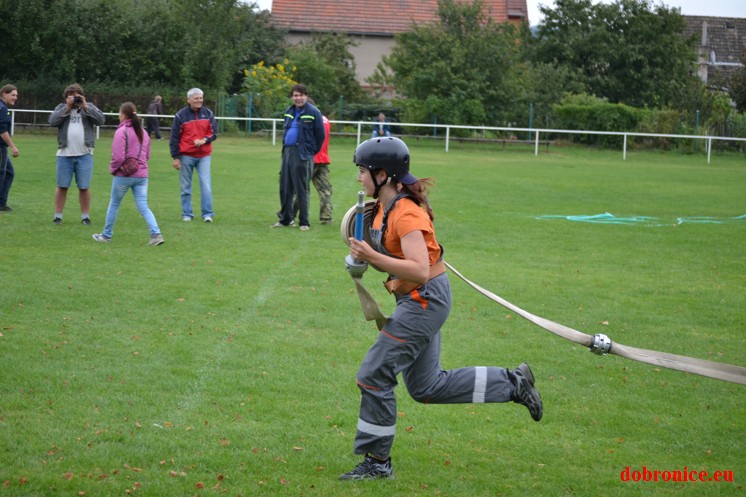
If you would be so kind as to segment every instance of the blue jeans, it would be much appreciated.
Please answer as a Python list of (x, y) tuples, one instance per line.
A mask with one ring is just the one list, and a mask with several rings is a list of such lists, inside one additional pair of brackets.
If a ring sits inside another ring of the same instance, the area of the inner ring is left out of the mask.
[(7, 206), (7, 200), (10, 188), (14, 178), (14, 168), (9, 156), (7, 147), (0, 147), (0, 206)]
[(211, 166), (211, 156), (207, 156), (202, 158), (197, 158), (183, 155), (179, 157), (181, 163), (180, 174), (180, 184), (182, 211), (182, 216), (193, 217), (193, 212), (191, 204), (192, 188), (192, 179), (195, 168), (199, 177), (201, 196), (201, 213), (202, 217), (213, 216), (212, 196), (210, 166)]
[(147, 200), (148, 188), (148, 178), (138, 178), (115, 176), (113, 179), (110, 202), (108, 207), (103, 235), (108, 238), (112, 238), (114, 225), (116, 221), (119, 208), (124, 197), (129, 189), (132, 189), (136, 207), (147, 223), (150, 234), (154, 235), (161, 232), (158, 226), (154, 215), (148, 206)]
[(93, 155), (89, 154), (78, 156), (56, 156), (57, 174), (57, 186), (63, 188), (70, 188), (74, 174), (78, 189), (83, 190), (89, 189), (93, 170)]
[(380, 127), (376, 126), (372, 133), (371, 138), (384, 137), (390, 137), (391, 135), (390, 131), (386, 130), (384, 131), (383, 135), (379, 134), (379, 128)]

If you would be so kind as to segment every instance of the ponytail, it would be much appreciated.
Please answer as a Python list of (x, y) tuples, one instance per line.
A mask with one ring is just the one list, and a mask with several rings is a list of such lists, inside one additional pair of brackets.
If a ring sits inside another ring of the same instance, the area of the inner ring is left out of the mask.
[(410, 185), (401, 184), (401, 191), (406, 193), (418, 203), (427, 213), (430, 219), (434, 221), (434, 215), (430, 206), (427, 195), (434, 183), (432, 179), (428, 178), (423, 178)]
[(125, 116), (125, 118), (130, 120), (133, 128), (140, 143), (142, 144), (143, 140), (143, 131), (141, 121), (139, 117), (136, 112), (136, 107), (134, 103), (130, 102), (126, 102), (120, 106), (120, 113)]

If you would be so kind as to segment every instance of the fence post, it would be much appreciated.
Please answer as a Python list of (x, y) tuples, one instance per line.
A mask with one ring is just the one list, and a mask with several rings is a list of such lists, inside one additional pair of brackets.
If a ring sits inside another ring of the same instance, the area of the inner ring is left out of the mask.
[(627, 142), (627, 135), (628, 134), (624, 133), (623, 148), (623, 160), (627, 161), (626, 160)]
[(252, 111), (253, 99), (253, 95), (250, 91), (248, 94), (248, 105), (247, 114), (249, 119), (247, 125), (247, 133), (249, 136), (252, 132)]
[(449, 150), (449, 142), (450, 130), (450, 126), (447, 126), (446, 129), (445, 147), (445, 151), (448, 152)]
[(535, 156), (538, 156), (539, 150), (539, 130), (536, 130), (535, 145)]

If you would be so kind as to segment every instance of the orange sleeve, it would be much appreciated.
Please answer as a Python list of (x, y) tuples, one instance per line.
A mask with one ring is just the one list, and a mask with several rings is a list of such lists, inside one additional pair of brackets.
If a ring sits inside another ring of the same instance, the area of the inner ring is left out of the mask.
[(397, 204), (393, 210), (389, 215), (388, 225), (385, 242), (385, 247), (391, 254), (400, 258), (405, 258), (401, 246), (401, 238), (415, 230), (422, 231), (428, 251), (431, 265), (435, 264), (440, 256), (440, 248), (435, 238), (434, 229), (433, 225), (426, 211), (409, 199), (402, 199)]

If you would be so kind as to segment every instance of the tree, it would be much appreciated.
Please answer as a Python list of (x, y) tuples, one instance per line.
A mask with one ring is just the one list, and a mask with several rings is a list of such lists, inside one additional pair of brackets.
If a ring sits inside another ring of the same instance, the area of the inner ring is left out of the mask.
[(427, 122), (437, 117), (438, 121), (454, 124), (503, 124), (511, 120), (516, 103), (528, 107), (531, 69), (525, 61), (523, 40), (528, 34), (527, 25), (521, 28), (505, 23), (499, 24), (484, 14), (482, 0), (476, 0), (471, 3), (462, 3), (451, 0), (438, 0), (438, 22), (421, 25), (413, 25), (410, 31), (397, 35), (396, 44), (391, 54), (378, 69), (371, 81), (380, 83), (393, 83), (398, 93), (407, 98), (403, 102), (407, 120)]
[(609, 4), (602, 3), (594, 4), (589, 0), (556, 0), (556, 9), (541, 7), (545, 21), (539, 26), (534, 55), (536, 62), (554, 64), (575, 71), (575, 80), (582, 84), (585, 92), (605, 98), (614, 103), (623, 103), (634, 106), (662, 107), (676, 104), (676, 95), (695, 75), (695, 54), (692, 40), (683, 37), (684, 22), (679, 10), (662, 5), (653, 7), (649, 0), (622, 0)]
[(746, 49), (744, 49), (741, 54), (740, 61), (742, 65), (735, 73), (731, 79), (730, 86), (730, 92), (731, 96), (735, 102), (739, 112), (746, 113)]
[(244, 78), (242, 90), (252, 95), (251, 101), (257, 110), (260, 117), (281, 117), (283, 111), (288, 105), (288, 98), (291, 87), (297, 83), (293, 78), (297, 68), (291, 65), (287, 59), (282, 63), (272, 66), (267, 66), (262, 60), (244, 71)]
[(295, 78), (309, 89), (309, 95), (325, 113), (334, 108), (341, 97), (350, 102), (363, 99), (364, 95), (357, 81), (355, 73), (356, 69), (354, 58), (349, 49), (355, 43), (348, 36), (341, 34), (313, 34), (311, 41), (307, 43), (289, 47), (286, 53), (288, 59), (296, 67)]
[(240, 71), (248, 65), (263, 60), (277, 61), (284, 50), (282, 32), (272, 25), (269, 13), (256, 11), (255, 5), (236, 0), (78, 0), (0, 0), (0, 10), (4, 16), (0, 29), (3, 51), (0, 79), (16, 81), (46, 80), (58, 86), (74, 81), (103, 83), (135, 87), (149, 84), (174, 88), (197, 86), (213, 90), (229, 90), (240, 85)]

